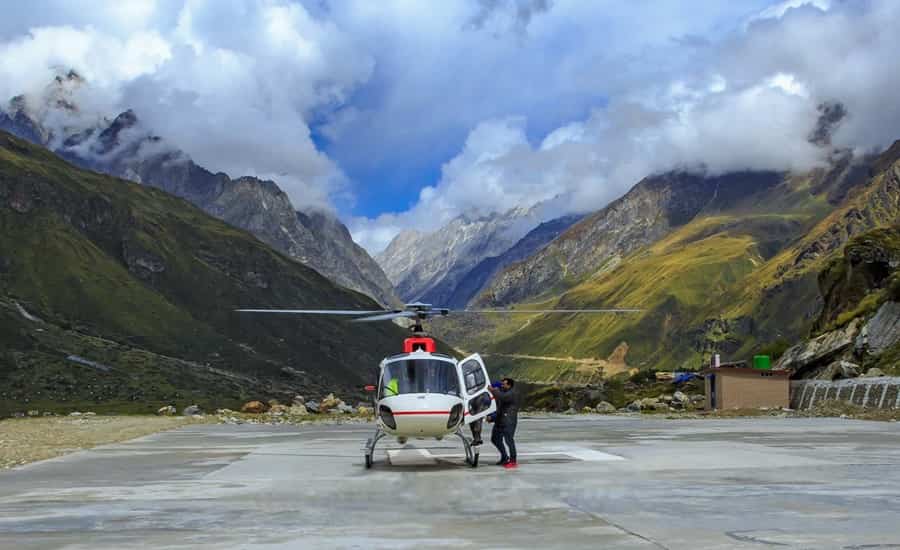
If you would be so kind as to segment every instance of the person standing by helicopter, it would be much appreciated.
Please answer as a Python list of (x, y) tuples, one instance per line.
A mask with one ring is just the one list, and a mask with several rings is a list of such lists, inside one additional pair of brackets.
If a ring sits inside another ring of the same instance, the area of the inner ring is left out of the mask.
[(503, 378), (499, 389), (492, 386), (488, 388), (494, 397), (497, 405), (497, 414), (492, 433), (491, 440), (500, 453), (500, 460), (497, 464), (509, 469), (517, 468), (517, 457), (514, 437), (517, 424), (518, 404), (514, 388), (515, 382), (510, 378)]
[[(482, 445), (483, 419), (479, 419), (469, 425), (473, 438), (473, 445)], [(476, 397), (478, 402), (475, 406), (475, 410), (481, 411), (489, 407), (492, 399), (489, 394), (486, 392)], [(498, 382), (494, 382), (491, 387), (500, 388), (500, 383)], [(493, 413), (488, 416), (488, 422), (493, 422), (492, 417), (496, 415)]]

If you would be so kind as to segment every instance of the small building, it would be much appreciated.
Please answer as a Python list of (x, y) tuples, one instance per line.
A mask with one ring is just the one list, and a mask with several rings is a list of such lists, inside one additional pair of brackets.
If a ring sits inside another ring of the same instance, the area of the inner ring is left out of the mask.
[(790, 402), (789, 371), (767, 370), (747, 367), (743, 362), (734, 366), (724, 365), (702, 371), (705, 378), (706, 394), (706, 410), (738, 409), (768, 407), (773, 408), (789, 408)]

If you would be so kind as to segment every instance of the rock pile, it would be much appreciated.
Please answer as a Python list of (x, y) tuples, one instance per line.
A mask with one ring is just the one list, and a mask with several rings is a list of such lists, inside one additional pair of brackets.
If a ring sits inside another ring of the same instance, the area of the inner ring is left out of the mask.
[(251, 401), (244, 404), (241, 409), (241, 412), (245, 413), (254, 414), (260, 414), (265, 413), (268, 409), (267, 405), (260, 401)]
[(182, 416), (199, 416), (203, 415), (202, 409), (197, 405), (191, 405), (182, 410)]
[(295, 396), (290, 405), (285, 405), (274, 399), (267, 403), (257, 400), (247, 402), (241, 408), (240, 414), (227, 409), (219, 409), (216, 414), (225, 421), (231, 423), (250, 423), (271, 422), (277, 419), (277, 423), (287, 422), (288, 423), (301, 422), (312, 415), (344, 415), (370, 418), (374, 413), (373, 408), (361, 402), (354, 408), (332, 393), (330, 393), (319, 401), (313, 400), (308, 400), (302, 395)]
[(705, 396), (698, 394), (690, 396), (680, 391), (676, 391), (673, 395), (665, 394), (655, 397), (649, 397), (632, 401), (621, 410), (628, 412), (658, 412), (681, 411), (688, 411), (694, 409), (705, 401)]

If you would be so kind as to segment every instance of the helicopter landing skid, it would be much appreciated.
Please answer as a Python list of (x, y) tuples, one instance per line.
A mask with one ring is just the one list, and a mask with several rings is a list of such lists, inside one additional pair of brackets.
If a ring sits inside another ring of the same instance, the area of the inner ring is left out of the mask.
[(386, 433), (377, 427), (374, 436), (368, 439), (365, 445), (365, 465), (366, 469), (372, 468), (375, 446), (379, 440), (387, 435)]
[(470, 440), (463, 434), (461, 430), (457, 430), (456, 435), (462, 440), (466, 456), (466, 463), (470, 465), (472, 468), (476, 468), (478, 465), (480, 445), (473, 445), (471, 440)]
[[(480, 445), (473, 445), (471, 441), (463, 434), (461, 430), (457, 430), (456, 435), (462, 440), (466, 456), (465, 460), (467, 464), (474, 468), (478, 466)], [(370, 469), (373, 464), (374, 451), (378, 441), (387, 435), (382, 429), (376, 429), (375, 435), (367, 440), (365, 446), (365, 465), (366, 469)]]

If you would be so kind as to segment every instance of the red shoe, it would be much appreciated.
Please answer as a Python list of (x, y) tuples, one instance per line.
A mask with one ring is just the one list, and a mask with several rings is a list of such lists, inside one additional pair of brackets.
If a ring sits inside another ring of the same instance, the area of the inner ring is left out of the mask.
[(517, 467), (517, 462), (515, 461), (510, 461), (506, 463), (502, 466), (506, 469), (516, 469)]

